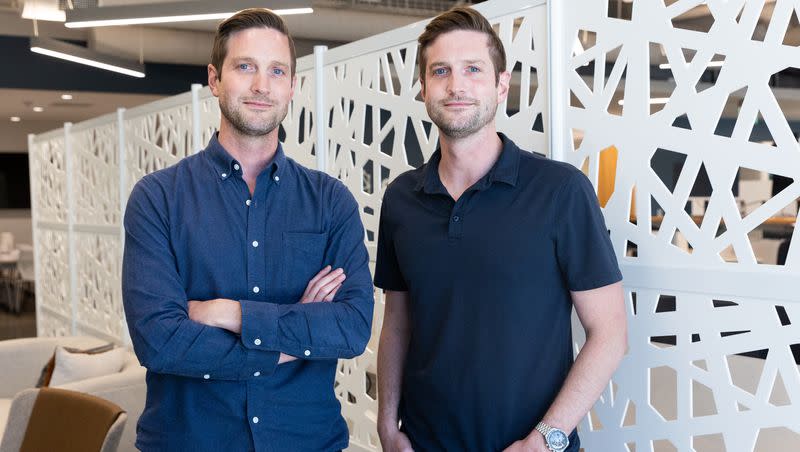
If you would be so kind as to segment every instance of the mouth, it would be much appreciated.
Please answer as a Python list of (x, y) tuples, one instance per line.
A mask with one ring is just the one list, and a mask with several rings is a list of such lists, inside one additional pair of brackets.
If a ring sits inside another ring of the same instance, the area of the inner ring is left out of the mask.
[(448, 108), (460, 108), (469, 107), (475, 105), (475, 103), (474, 102), (466, 101), (448, 101), (443, 103), (444, 106)]
[(272, 103), (259, 101), (244, 101), (243, 103), (247, 106), (252, 108), (259, 109), (267, 109), (272, 107), (273, 105)]

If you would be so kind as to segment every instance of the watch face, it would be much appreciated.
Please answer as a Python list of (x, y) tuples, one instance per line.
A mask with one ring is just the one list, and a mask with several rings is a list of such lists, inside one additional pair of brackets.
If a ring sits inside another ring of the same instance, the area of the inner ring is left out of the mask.
[(563, 431), (556, 429), (552, 429), (548, 434), (546, 439), (549, 446), (556, 450), (561, 450), (565, 448), (569, 445), (569, 441), (567, 435)]

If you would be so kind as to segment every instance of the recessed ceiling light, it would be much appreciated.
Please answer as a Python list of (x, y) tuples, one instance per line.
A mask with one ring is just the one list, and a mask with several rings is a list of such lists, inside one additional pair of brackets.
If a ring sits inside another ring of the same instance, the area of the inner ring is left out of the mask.
[(10, 121), (13, 122), (20, 122), (21, 120), (21, 118), (17, 116), (12, 116), (11, 118), (10, 116)]
[(36, 112), (41, 112), (45, 109), (44, 108), (39, 106), (35, 106), (34, 108), (33, 106), (33, 111)]
[(62, 100), (71, 100), (73, 99), (73, 95), (69, 94), (62, 94), (61, 97)]

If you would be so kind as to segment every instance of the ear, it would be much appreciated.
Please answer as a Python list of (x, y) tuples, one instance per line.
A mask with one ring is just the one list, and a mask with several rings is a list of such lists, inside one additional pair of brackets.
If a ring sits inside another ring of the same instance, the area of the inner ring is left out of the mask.
[(509, 87), (511, 75), (509, 71), (504, 71), (498, 75), (497, 98), (497, 104), (499, 104), (506, 100), (509, 92)]
[(292, 77), (290, 95), (290, 100), (293, 99), (294, 93), (296, 86), (297, 82), (297, 78), (296, 74), (293, 74)]
[(421, 77), (419, 77), (420, 87), (420, 95), (424, 103), (425, 100), (426, 94), (425, 80)]
[(218, 98), (219, 92), (218, 84), (219, 82), (219, 73), (213, 64), (208, 64), (207, 68), (208, 76), (208, 84), (214, 96)]

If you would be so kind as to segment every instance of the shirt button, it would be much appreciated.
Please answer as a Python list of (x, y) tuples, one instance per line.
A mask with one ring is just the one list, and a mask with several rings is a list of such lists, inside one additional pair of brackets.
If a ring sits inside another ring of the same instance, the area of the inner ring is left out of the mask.
[(235, 170), (239, 170), (240, 168), (241, 167), (237, 164), (233, 164), (235, 165), (233, 166)]
[(274, 176), (274, 180), (275, 182), (279, 182), (280, 180), (279, 176), (275, 175), (277, 176)]
[(253, 423), (256, 424), (259, 422), (259, 418), (257, 417), (253, 417), (252, 420)]
[(251, 200), (249, 199), (245, 201), (245, 204), (248, 206), (252, 205), (251, 204)]
[(203, 378), (207, 380), (210, 379), (210, 375), (209, 374), (205, 374), (204, 376), (203, 374)]
[(252, 289), (254, 293), (259, 293), (260, 289), (258, 286), (254, 286), (256, 287), (252, 287), (254, 288)]
[(221, 176), (224, 180), (227, 176), (227, 173), (222, 173)]
[(260, 371), (255, 371), (257, 372), (254, 372), (253, 376), (255, 377), (259, 377), (261, 375)]
[(253, 247), (258, 247), (259, 244), (258, 241), (253, 241), (252, 244)]
[(459, 222), (460, 221), (460, 217), (456, 215), (456, 216), (453, 217), (453, 221), (455, 222)]
[(262, 341), (261, 342), (260, 338), (256, 338), (254, 341), (254, 344), (257, 346), (261, 345)]
[(304, 353), (305, 356), (309, 356), (311, 355), (311, 351), (309, 350), (305, 350)]

